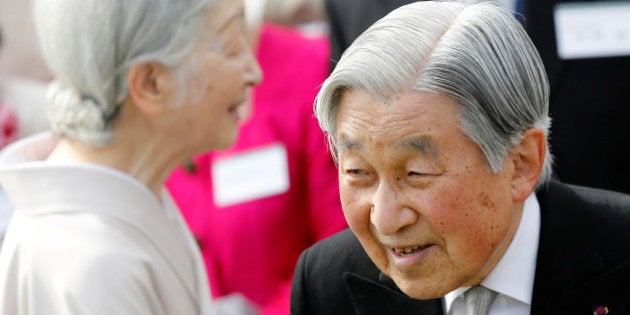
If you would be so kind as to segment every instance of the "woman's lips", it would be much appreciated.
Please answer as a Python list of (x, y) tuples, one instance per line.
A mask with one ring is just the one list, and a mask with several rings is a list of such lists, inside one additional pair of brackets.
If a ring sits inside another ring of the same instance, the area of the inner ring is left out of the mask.
[(236, 103), (228, 108), (228, 112), (237, 122), (241, 120), (243, 115), (243, 109), (246, 104), (244, 100), (240, 102)]

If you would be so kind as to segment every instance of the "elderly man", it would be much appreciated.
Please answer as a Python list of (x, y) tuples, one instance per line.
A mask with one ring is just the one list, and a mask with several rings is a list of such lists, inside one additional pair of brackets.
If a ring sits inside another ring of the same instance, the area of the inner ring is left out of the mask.
[(350, 229), (321, 242), (302, 254), (296, 270), (292, 294), (292, 314), (609, 314), (630, 313), (630, 199), (628, 195), (567, 185), (550, 180), (551, 156), (547, 144), (549, 90), (545, 72), (535, 48), (511, 13), (495, 4), (485, 3), (466, 7), (455, 2), (418, 2), (395, 10), (361, 35), (348, 49), (318, 95), (316, 114), (329, 139), (338, 164), (341, 201)]

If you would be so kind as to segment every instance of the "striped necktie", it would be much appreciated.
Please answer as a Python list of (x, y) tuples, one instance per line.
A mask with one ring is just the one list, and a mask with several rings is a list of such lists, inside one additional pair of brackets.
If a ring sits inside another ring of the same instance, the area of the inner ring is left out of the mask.
[(467, 307), (467, 315), (487, 315), (490, 306), (494, 300), (497, 294), (497, 292), (478, 285), (471, 288), (464, 293), (465, 298)]

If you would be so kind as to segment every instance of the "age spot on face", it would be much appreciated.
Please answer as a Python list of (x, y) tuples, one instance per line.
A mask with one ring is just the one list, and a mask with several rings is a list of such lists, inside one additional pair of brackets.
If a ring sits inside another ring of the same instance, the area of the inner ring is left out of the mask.
[(481, 205), (485, 208), (494, 208), (495, 204), (494, 203), (491, 199), (488, 194), (482, 192), (478, 195), (478, 199), (480, 200)]

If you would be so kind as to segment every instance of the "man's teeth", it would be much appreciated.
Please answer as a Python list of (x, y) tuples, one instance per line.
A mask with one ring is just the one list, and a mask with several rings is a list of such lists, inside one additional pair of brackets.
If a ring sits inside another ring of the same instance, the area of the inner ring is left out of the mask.
[(415, 247), (399, 248), (393, 248), (393, 249), (397, 254), (402, 255), (406, 255), (411, 253), (414, 252), (420, 248), (420, 246), (413, 246)]

